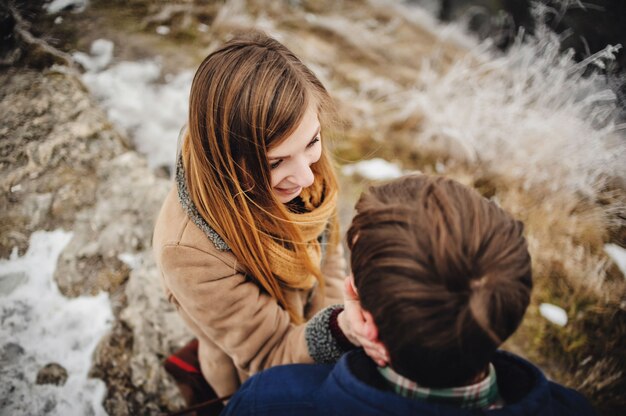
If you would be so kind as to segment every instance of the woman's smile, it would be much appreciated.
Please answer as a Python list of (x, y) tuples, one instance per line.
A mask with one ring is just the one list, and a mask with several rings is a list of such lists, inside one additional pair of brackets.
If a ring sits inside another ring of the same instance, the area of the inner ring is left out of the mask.
[(316, 105), (310, 104), (305, 113), (302, 120), (293, 133), (277, 145), (268, 150), (268, 161), (271, 171), (271, 184), (273, 192), (279, 201), (283, 203), (288, 203), (299, 195), (303, 189), (312, 185), (316, 179), (311, 166), (321, 158), (322, 147), (320, 130), (321, 126), (318, 118)]
[(302, 186), (297, 186), (289, 188), (278, 187), (274, 187), (275, 191), (283, 196), (292, 196), (299, 195), (302, 190)]

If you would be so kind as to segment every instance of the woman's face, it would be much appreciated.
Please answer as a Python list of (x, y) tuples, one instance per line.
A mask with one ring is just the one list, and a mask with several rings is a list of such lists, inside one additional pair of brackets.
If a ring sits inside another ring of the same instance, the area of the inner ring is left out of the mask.
[(272, 190), (280, 202), (286, 203), (297, 197), (303, 189), (313, 184), (314, 176), (310, 166), (321, 158), (322, 146), (320, 132), (320, 124), (315, 106), (309, 106), (301, 122), (293, 133), (279, 144), (269, 149), (267, 154), (270, 167)]

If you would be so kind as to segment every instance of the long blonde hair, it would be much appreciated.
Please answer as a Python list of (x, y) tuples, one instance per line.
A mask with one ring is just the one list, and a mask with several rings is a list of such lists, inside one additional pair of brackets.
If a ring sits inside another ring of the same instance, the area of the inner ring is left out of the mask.
[[(196, 73), (191, 88), (189, 121), (181, 152), (189, 194), (199, 213), (227, 243), (235, 256), (246, 268), (250, 276), (290, 314), (292, 321), (301, 323), (302, 317), (287, 301), (284, 291), (284, 285), (273, 272), (265, 248), (269, 241), (277, 241), (294, 252), (304, 269), (315, 277), (323, 289), (324, 283), (319, 264), (315, 264), (307, 253), (306, 245), (297, 222), (289, 220), (289, 208), (276, 199), (272, 191), (267, 151), (289, 136), (297, 127), (309, 105), (316, 105), (323, 131), (333, 113), (332, 101), (325, 88), (312, 72), (290, 51), (277, 41), (259, 32), (240, 36), (228, 42), (205, 58)], [(337, 190), (337, 179), (324, 145), (320, 160), (311, 166), (316, 181), (321, 181), (326, 194)], [(330, 244), (338, 244), (338, 222), (335, 213), (329, 221)]]

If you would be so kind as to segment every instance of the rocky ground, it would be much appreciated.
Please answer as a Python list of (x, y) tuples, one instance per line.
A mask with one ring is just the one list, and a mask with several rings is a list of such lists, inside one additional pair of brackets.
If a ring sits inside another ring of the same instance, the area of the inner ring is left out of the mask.
[[(108, 382), (109, 391), (104, 407), (112, 414), (157, 413), (180, 404), (176, 391), (160, 366), (160, 360), (188, 337), (172, 309), (162, 297), (150, 248), (153, 222), (169, 185), (168, 179), (157, 177), (147, 166), (145, 159), (129, 148), (127, 143), (107, 120), (103, 112), (91, 98), (76, 73), (52, 70), (36, 71), (22, 69), (1, 73), (0, 82), (4, 87), (1, 94), (0, 111), (3, 115), (2, 140), (2, 249), (5, 258), (12, 247), (18, 247), (23, 253), (33, 230), (73, 229), (73, 237), (61, 255), (55, 277), (60, 290), (65, 296), (72, 297), (106, 291), (110, 294), (116, 319), (112, 332), (100, 345), (95, 354), (92, 375)], [(132, 270), (120, 260), (121, 255), (131, 255), (137, 265)]]
[[(15, 38), (22, 51), (7, 55), (0, 76), (0, 255), (6, 259), (14, 246), (23, 254), (33, 231), (63, 228), (75, 233), (59, 259), (55, 280), (64, 295), (72, 297), (105, 291), (110, 294), (115, 320), (110, 334), (102, 339), (95, 353), (91, 375), (105, 380), (108, 390), (104, 405), (109, 415), (158, 414), (179, 408), (182, 404), (175, 388), (159, 363), (190, 336), (163, 297), (151, 252), (152, 225), (170, 182), (161, 171), (148, 168), (145, 158), (136, 152), (129, 137), (119, 133), (80, 80), (81, 67), (67, 53), (77, 50), (86, 51), (93, 40), (103, 37), (115, 41), (117, 60), (134, 60), (161, 54), (165, 73), (194, 68), (207, 51), (236, 28), (254, 26), (278, 34), (317, 71), (338, 98), (345, 127), (336, 133), (335, 152), (340, 164), (377, 156), (396, 161), (405, 169), (445, 173), (475, 187), (489, 197), (497, 196), (503, 205), (527, 223), (537, 282), (534, 304), (549, 301), (565, 305), (571, 323), (563, 329), (547, 323), (530, 307), (525, 326), (508, 347), (540, 362), (551, 375), (569, 386), (582, 389), (605, 414), (614, 414), (626, 404), (624, 377), (626, 317), (624, 279), (602, 252), (602, 243), (626, 244), (623, 223), (603, 211), (602, 206), (617, 206), (624, 198), (623, 177), (616, 175), (595, 198), (581, 196), (574, 202), (564, 190), (551, 195), (540, 182), (530, 185), (453, 145), (455, 137), (447, 131), (429, 139), (432, 146), (416, 145), (411, 138), (424, 134), (433, 115), (423, 111), (403, 112), (399, 103), (385, 101), (385, 88), (428, 89), (427, 80), (415, 81), (415, 56), (435, 56), (433, 71), (443, 72), (466, 54), (463, 40), (438, 36), (426, 27), (398, 18), (396, 12), (378, 2), (354, 1), (338, 2), (199, 2), (183, 1), (172, 5), (161, 1), (105, 2), (93, 1), (82, 13), (61, 12), (65, 23), (55, 26), (53, 17), (20, 10), (34, 22), (17, 22), (22, 33)], [(342, 223), (349, 221), (353, 202), (366, 182), (358, 177), (344, 177)], [(63, 370), (55, 367), (41, 372), (42, 380), (63, 380)], [(172, 29), (168, 38), (155, 33), (155, 27), (165, 24)], [(593, 283), (581, 283), (580, 275), (596, 275)], [(210, 31), (196, 31), (197, 23), (207, 24)], [(388, 61), (394, 61), (394, 73), (389, 75)], [(499, 70), (493, 67), (481, 76), (486, 77)], [(358, 40), (349, 31), (363, 33)]]

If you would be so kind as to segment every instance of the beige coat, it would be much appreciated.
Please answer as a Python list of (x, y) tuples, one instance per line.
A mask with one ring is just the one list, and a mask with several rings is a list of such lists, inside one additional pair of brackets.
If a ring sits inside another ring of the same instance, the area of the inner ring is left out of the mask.
[[(175, 185), (164, 202), (156, 223), (153, 240), (153, 247), (167, 297), (177, 308), (184, 321), (199, 340), (199, 358), (203, 375), (219, 396), (233, 393), (243, 381), (260, 370), (280, 364), (313, 362), (305, 340), (305, 324), (295, 325), (290, 322), (288, 313), (246, 276), (244, 270), (221, 238), (204, 222), (196, 218), (192, 221), (180, 202)], [(291, 289), (287, 298), (302, 311), (307, 320), (325, 306), (336, 303), (342, 303), (342, 290), (345, 273), (345, 262), (340, 247), (333, 253), (326, 253), (321, 267), (327, 281), (324, 300), (316, 288), (309, 291)]]

